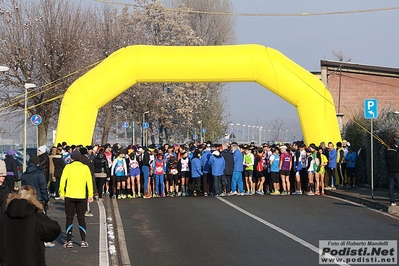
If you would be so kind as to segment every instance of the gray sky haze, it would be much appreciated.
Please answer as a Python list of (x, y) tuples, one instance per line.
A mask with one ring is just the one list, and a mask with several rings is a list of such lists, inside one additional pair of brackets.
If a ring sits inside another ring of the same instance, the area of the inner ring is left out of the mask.
[[(320, 59), (336, 60), (331, 51), (342, 51), (346, 57), (350, 57), (352, 62), (364, 64), (399, 68), (399, 10), (354, 14), (289, 17), (284, 16), (276, 17), (237, 17), (237, 34), (236, 43), (241, 44), (253, 43), (275, 48), (309, 71), (320, 70)], [(254, 123), (258, 121), (273, 120), (278, 115), (288, 119), (297, 119), (296, 109), (280, 98), (259, 85), (251, 83), (230, 83), (226, 95), (229, 105), (226, 111), (230, 116), (230, 120), (234, 123)], [(399, 1), (391, 0), (380, 1), (368, 0), (357, 1), (345, 0), (330, 1), (310, 0), (247, 0), (232, 0), (235, 12), (240, 13), (271, 13), (275, 14), (327, 12), (359, 10), (397, 6)], [(249, 101), (254, 108), (242, 108), (242, 103)], [(260, 111), (259, 106), (263, 106)]]

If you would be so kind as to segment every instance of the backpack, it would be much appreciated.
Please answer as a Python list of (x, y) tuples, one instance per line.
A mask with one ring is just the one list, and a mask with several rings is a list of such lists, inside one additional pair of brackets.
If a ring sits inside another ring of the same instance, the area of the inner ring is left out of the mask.
[(260, 159), (257, 164), (256, 167), (256, 171), (258, 172), (262, 172), (264, 170), (263, 163), (263, 158), (260, 158)]

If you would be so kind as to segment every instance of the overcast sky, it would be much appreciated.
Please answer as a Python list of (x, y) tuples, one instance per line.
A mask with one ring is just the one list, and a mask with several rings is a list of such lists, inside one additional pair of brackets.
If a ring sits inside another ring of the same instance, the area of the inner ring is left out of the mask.
[[(297, 17), (237, 17), (237, 43), (242, 44), (254, 43), (275, 48), (308, 70), (320, 70), (320, 59), (335, 60), (331, 50), (341, 51), (355, 63), (399, 68), (399, 10), (372, 13)], [(276, 113), (287, 119), (297, 119), (296, 109), (292, 106), (259, 85), (252, 83), (235, 83), (227, 85), (228, 91), (226, 95), (229, 105), (226, 111), (231, 115), (231, 121), (235, 123), (260, 124), (265, 120), (270, 120), (276, 117)], [(398, 6), (399, 2), (395, 0), (386, 0), (382, 1), (368, 0), (357, 1), (353, 0), (338, 0), (332, 1), (310, 0), (232, 0), (235, 12), (244, 13), (303, 13), (345, 11)], [(238, 108), (244, 102), (251, 101), (251, 106), (256, 106), (256, 109), (246, 108)], [(265, 106), (262, 112), (257, 107), (261, 105)]]

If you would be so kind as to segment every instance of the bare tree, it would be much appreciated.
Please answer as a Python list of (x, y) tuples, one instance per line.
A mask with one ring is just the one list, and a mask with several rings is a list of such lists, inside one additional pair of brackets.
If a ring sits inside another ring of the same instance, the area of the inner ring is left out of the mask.
[(0, 4), (0, 16), (1, 24), (0, 28), (1, 40), (0, 60), (11, 67), (2, 91), (1, 97), (6, 103), (11, 104), (16, 108), (20, 108), (24, 105), (19, 96), (16, 100), (15, 96), (24, 94), (24, 83), (34, 83), (39, 87), (29, 95), (29, 114), (37, 113), (41, 115), (43, 119), (39, 127), (39, 145), (47, 143), (47, 132), (51, 123), (56, 123), (54, 118), (59, 112), (59, 101), (52, 100), (64, 92), (73, 80), (65, 77), (91, 62), (90, 50), (86, 38), (89, 31), (89, 23), (90, 11), (82, 5), (72, 3), (68, 0), (33, 0), (29, 1), (15, 0), (6, 0)]

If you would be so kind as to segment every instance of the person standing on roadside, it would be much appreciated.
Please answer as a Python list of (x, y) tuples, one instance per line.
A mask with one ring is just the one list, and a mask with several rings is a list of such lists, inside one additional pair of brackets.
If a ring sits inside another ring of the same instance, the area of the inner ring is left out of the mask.
[[(238, 145), (235, 141), (231, 144), (231, 148), (233, 155), (234, 161), (234, 165), (232, 178), (231, 187), (231, 191), (229, 195), (237, 195), (237, 193), (241, 194), (239, 195), (244, 195), (243, 180), (242, 181), (243, 163), (243, 156), (238, 147)], [(238, 187), (238, 193), (237, 191), (237, 186)]]
[(6, 156), (5, 157), (4, 161), (6, 165), (7, 172), (6, 179), (5, 181), (7, 186), (8, 186), (10, 191), (14, 191), (15, 189), (15, 182), (17, 181), (18, 177), (17, 164), (15, 159), (14, 158), (15, 153), (13, 149), (9, 149)]
[(38, 155), (40, 159), (40, 163), (39, 168), (44, 172), (46, 179), (46, 183), (48, 184), (50, 180), (49, 177), (50, 177), (49, 172), (50, 163), (49, 161), (49, 157), (47, 153), (47, 149), (46, 145), (45, 145), (38, 147)]
[(10, 190), (8, 186), (6, 185), (5, 180), (5, 179), (7, 175), (6, 165), (4, 161), (0, 160), (0, 213), (5, 210), (5, 205), (8, 195), (10, 192)]
[[(26, 171), (22, 174), (21, 181), (21, 186), (30, 186), (34, 188), (36, 192), (36, 199), (42, 204), (45, 215), (48, 209), (49, 201), (49, 196), (47, 188), (47, 184), (45, 175), (43, 171), (39, 169), (40, 162), (40, 158), (35, 155), (31, 155), (29, 161)], [(45, 242), (45, 247), (50, 248), (55, 247), (55, 244), (50, 242)]]
[(327, 189), (335, 190), (335, 171), (337, 163), (336, 159), (337, 157), (337, 152), (334, 148), (334, 146), (332, 142), (329, 142), (328, 145), (328, 152), (329, 150), (328, 157), (328, 165), (329, 183), (326, 188)]
[(91, 172), (88, 166), (80, 163), (81, 155), (80, 151), (73, 151), (71, 154), (71, 159), (72, 163), (65, 166), (61, 177), (60, 188), (60, 196), (65, 202), (66, 228), (67, 242), (63, 245), (65, 249), (73, 247), (72, 235), (73, 221), (75, 214), (77, 215), (81, 240), (80, 245), (81, 248), (88, 248), (89, 246), (86, 240), (86, 224), (85, 220), (86, 202), (93, 203), (93, 184)]
[(388, 179), (389, 189), (389, 195), (390, 205), (393, 206), (397, 206), (397, 204), (395, 201), (395, 195), (394, 191), (395, 185), (399, 188), (399, 164), (398, 151), (399, 147), (394, 143), (391, 143), (385, 154), (385, 158), (388, 172), (389, 180)]
[(6, 210), (0, 217), (0, 264), (6, 266), (18, 265), (41, 266), (46, 265), (45, 260), (45, 250), (43, 242), (52, 241), (56, 239), (61, 231), (60, 225), (55, 221), (47, 217), (43, 212), (43, 205), (37, 199), (35, 194), (36, 190), (30, 186), (24, 186), (16, 193), (9, 194)]
[(223, 191), (222, 195), (229, 195), (227, 194), (231, 192), (231, 182), (234, 166), (234, 159), (233, 155), (228, 148), (226, 144), (222, 146), (223, 150), (221, 153), (225, 160), (225, 167), (224, 174), (222, 178)]

